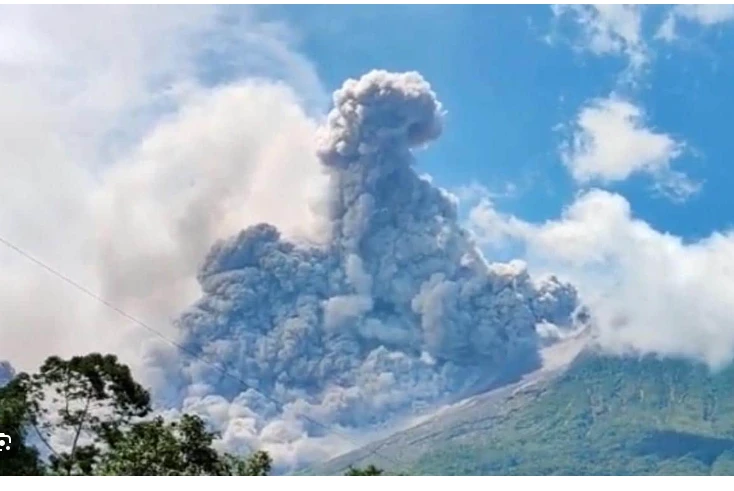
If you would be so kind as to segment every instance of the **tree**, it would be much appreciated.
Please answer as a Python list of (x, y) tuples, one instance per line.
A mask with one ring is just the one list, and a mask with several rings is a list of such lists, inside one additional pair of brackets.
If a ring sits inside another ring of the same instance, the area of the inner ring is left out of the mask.
[(349, 470), (344, 474), (347, 476), (382, 476), (384, 472), (383, 470), (378, 468), (372, 464), (371, 464), (364, 468), (355, 468), (350, 466)]
[[(128, 367), (117, 360), (116, 356), (93, 353), (83, 356), (76, 356), (67, 361), (55, 356), (47, 358), (38, 373), (21, 379), (29, 401), (30, 416), (29, 421), (43, 443), (51, 453), (50, 461), (52, 472), (68, 475), (77, 474), (91, 475), (103, 449), (115, 445), (134, 419), (146, 416), (150, 411), (150, 397), (147, 391), (134, 380)], [(69, 451), (59, 452), (49, 443), (53, 435), (66, 437), (69, 442)]]
[[(151, 410), (149, 393), (134, 380), (128, 367), (120, 363), (114, 355), (91, 354), (64, 360), (55, 356), (47, 359), (35, 375), (19, 374), (8, 384), (0, 389), (0, 428), (12, 438), (11, 452), (0, 455), (0, 475), (40, 475), (46, 473), (69, 475), (213, 475), (267, 476), (271, 471), (272, 461), (266, 452), (257, 452), (244, 459), (228, 454), (220, 454), (212, 447), (217, 434), (208, 430), (205, 423), (199, 416), (184, 414), (178, 421), (166, 422), (160, 417), (149, 419)], [(50, 467), (46, 468), (36, 449), (25, 444), (29, 428), (35, 432), (35, 436), (50, 452)], [(66, 439), (67, 449), (61, 451), (51, 443), (61, 437)]]
[(104, 456), (98, 473), (105, 475), (223, 476), (228, 475), (253, 476), (265, 476), (270, 472), (272, 463), (270, 457), (264, 452), (256, 452), (248, 458), (243, 460), (228, 454), (221, 455), (211, 447), (216, 434), (206, 430), (204, 421), (196, 415), (185, 415), (178, 421), (167, 423), (160, 417), (150, 421), (135, 424)]
[(3, 449), (0, 455), (0, 475), (43, 475), (43, 466), (36, 449), (26, 444), (27, 423), (30, 416), (30, 409), (21, 376), (0, 388), (0, 430), (11, 438), (9, 449)]
[(225, 459), (228, 471), (224, 475), (243, 476), (268, 476), (272, 468), (272, 460), (268, 453), (264, 451), (257, 451), (245, 459), (241, 459), (235, 456), (229, 454), (225, 455)]

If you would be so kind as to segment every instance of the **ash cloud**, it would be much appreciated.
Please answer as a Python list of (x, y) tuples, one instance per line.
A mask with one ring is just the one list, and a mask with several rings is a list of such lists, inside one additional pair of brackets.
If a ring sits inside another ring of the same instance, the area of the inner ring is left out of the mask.
[[(255, 225), (213, 246), (197, 274), (203, 296), (177, 320), (187, 347), (210, 361), (223, 364), (256, 390), (283, 403), (277, 404), (199, 361), (186, 361), (181, 379), (171, 382), (169, 396), (178, 407), (204, 415), (222, 434), (221, 444), (234, 451), (260, 447), (271, 451), (281, 466), (294, 466), (346, 450), (356, 438), (405, 416), (487, 386), (514, 371), (527, 370), (539, 364), (538, 347), (576, 325), (579, 304), (575, 289), (552, 278), (533, 282), (523, 263), (489, 264), (476, 247), (469, 232), (459, 225), (456, 198), (415, 173), (413, 150), (439, 137), (442, 127), (442, 108), (427, 82), (417, 72), (395, 73), (372, 71), (358, 80), (349, 80), (334, 95), (334, 106), (319, 133), (317, 152), (330, 184), (318, 207), (328, 225), (328, 240), (316, 245), (285, 240), (273, 225)], [(314, 424), (313, 420), (353, 437), (349, 441)]]

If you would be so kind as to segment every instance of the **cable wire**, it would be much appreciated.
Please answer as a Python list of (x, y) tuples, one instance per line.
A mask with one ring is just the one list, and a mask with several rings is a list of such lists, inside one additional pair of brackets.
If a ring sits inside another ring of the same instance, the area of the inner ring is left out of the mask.
[[(283, 409), (284, 403), (264, 393), (246, 382), (242, 378), (228, 370), (224, 364), (210, 362), (197, 353), (169, 338), (153, 327), (126, 312), (84, 286), (28, 253), (0, 235), (0, 242), (7, 247), (66, 283), (115, 312), (122, 317), (147, 330), (190, 357), (202, 362), (216, 370), (221, 374), (235, 380), (245, 389), (252, 390)], [(350, 437), (306, 415), (301, 413), (299, 417), (341, 438), (357, 448), (361, 446)], [(376, 447), (360, 460), (375, 455), (392, 462), (400, 468), (404, 465), (391, 457), (379, 454)]]

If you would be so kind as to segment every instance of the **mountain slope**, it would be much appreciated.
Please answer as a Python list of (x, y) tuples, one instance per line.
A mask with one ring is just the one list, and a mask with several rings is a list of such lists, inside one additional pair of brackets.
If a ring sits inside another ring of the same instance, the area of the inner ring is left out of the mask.
[(318, 473), (339, 473), (347, 466), (374, 463), (392, 472), (416, 474), (469, 475), (498, 474), (734, 474), (734, 367), (712, 374), (706, 367), (679, 360), (662, 360), (654, 358), (617, 358), (584, 353), (564, 372), (546, 371), (530, 380), (476, 397), (412, 428), (327, 463)]

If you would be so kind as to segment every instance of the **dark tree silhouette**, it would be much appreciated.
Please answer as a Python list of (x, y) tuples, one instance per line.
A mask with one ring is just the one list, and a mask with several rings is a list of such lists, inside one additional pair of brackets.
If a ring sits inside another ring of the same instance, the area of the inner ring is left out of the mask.
[[(161, 417), (149, 419), (151, 410), (149, 393), (134, 380), (128, 367), (120, 363), (115, 356), (94, 353), (65, 360), (55, 356), (47, 359), (35, 375), (21, 373), (0, 390), (0, 428), (12, 438), (11, 450), (0, 456), (0, 475), (35, 475), (50, 474), (75, 475), (215, 475), (267, 476), (273, 467), (270, 456), (264, 452), (256, 452), (244, 459), (230, 454), (220, 454), (212, 446), (216, 434), (207, 430), (205, 422), (198, 416), (185, 414), (177, 421), (165, 422)], [(48, 467), (40, 458), (36, 449), (26, 444), (29, 430), (47, 447), (50, 456)], [(71, 443), (69, 450), (61, 451), (51, 445), (52, 437), (63, 433)]]
[(371, 464), (364, 468), (358, 468), (350, 467), (348, 471), (344, 474), (347, 476), (380, 476), (384, 474), (384, 471)]

